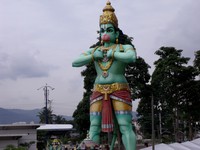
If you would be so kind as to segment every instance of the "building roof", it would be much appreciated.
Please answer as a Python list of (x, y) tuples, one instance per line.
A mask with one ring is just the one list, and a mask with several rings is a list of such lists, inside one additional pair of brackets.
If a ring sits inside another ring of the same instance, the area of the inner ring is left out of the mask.
[(70, 124), (44, 124), (46, 125), (42, 125), (36, 129), (39, 130), (44, 130), (51, 131), (55, 131), (60, 130), (58, 131), (62, 130), (65, 131), (66, 130), (70, 130), (74, 127)]
[(0, 124), (0, 130), (5, 130), (20, 129), (35, 129), (39, 127), (40, 126), (42, 125), (39, 124)]
[(199, 147), (200, 145), (200, 138), (198, 138), (191, 141), (191, 142), (198, 145)]
[(190, 149), (186, 147), (179, 143), (173, 143), (168, 145), (170, 146), (176, 150), (190, 150)]
[(199, 146), (196, 144), (189, 141), (181, 143), (183, 145), (193, 150), (200, 150), (200, 146)]
[[(194, 140), (181, 143), (175, 143), (169, 144), (167, 145), (168, 144), (163, 144), (163, 143), (155, 145), (155, 149), (158, 150), (200, 150), (200, 138), (198, 139), (196, 139)], [(152, 150), (152, 146), (145, 148), (140, 149), (143, 150)]]
[[(155, 145), (155, 149), (158, 150), (174, 150), (174, 149), (166, 144), (160, 143), (162, 144), (159, 144)], [(142, 150), (152, 150), (152, 146), (149, 147), (141, 149)]]

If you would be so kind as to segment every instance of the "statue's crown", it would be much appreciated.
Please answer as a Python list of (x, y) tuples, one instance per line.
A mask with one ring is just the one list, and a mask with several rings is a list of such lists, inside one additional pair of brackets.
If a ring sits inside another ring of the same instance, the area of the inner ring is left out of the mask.
[(110, 5), (112, 4), (108, 1), (106, 4), (106, 5), (103, 10), (103, 13), (100, 17), (100, 25), (102, 24), (106, 24), (110, 23), (113, 24), (117, 29), (118, 27), (118, 20), (114, 12), (116, 10)]

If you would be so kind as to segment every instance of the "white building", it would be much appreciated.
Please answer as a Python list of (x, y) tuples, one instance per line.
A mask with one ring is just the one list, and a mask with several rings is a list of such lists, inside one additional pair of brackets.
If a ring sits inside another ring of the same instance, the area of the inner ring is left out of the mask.
[(47, 124), (49, 125), (43, 124), (28, 124), (22, 123), (24, 124), (14, 124), (4, 125), (0, 125), (0, 150), (2, 150), (8, 145), (13, 145), (17, 147), (21, 144), (24, 143), (34, 142), (36, 143), (32, 144), (29, 150), (36, 150), (37, 142), (37, 130), (56, 131), (72, 130), (73, 126), (69, 124)]
[(38, 124), (12, 124), (8, 125), (0, 125), (0, 150), (2, 150), (8, 145), (13, 145), (17, 147), (20, 145), (18, 144), (25, 143), (34, 142), (36, 143), (32, 144), (29, 150), (36, 150), (37, 137), (37, 133), (36, 129), (41, 126)]

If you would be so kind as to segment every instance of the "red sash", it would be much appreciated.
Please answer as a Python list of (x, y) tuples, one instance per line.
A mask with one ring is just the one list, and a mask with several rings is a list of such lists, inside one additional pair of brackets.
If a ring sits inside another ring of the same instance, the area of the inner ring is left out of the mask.
[(116, 91), (112, 93), (107, 96), (107, 100), (105, 100), (105, 95), (99, 92), (95, 91), (93, 93), (91, 96), (90, 100), (91, 102), (97, 98), (101, 96), (103, 96), (102, 105), (102, 132), (112, 132), (113, 130), (114, 125), (113, 120), (113, 111), (112, 106), (111, 102), (112, 103), (110, 99), (110, 95), (111, 95), (124, 100), (124, 101), (131, 102), (131, 96), (130, 91), (124, 90), (119, 90), (121, 91)]

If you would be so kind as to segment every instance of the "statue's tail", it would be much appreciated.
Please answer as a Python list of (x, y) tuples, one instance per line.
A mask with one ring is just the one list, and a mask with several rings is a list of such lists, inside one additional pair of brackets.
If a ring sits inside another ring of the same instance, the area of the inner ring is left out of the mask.
[(112, 141), (110, 146), (110, 150), (113, 150), (114, 148), (115, 142), (117, 138), (117, 134), (114, 130), (113, 135)]
[(116, 117), (114, 117), (114, 126), (113, 135), (110, 147), (110, 150), (114, 150), (115, 142), (118, 136), (119, 132), (119, 125), (118, 125)]
[(115, 146), (116, 139), (118, 139), (118, 149), (120, 149), (121, 145), (121, 134), (119, 129), (119, 125), (117, 121), (115, 114), (114, 116), (114, 126), (113, 135), (110, 147), (110, 150), (114, 150), (114, 146)]

